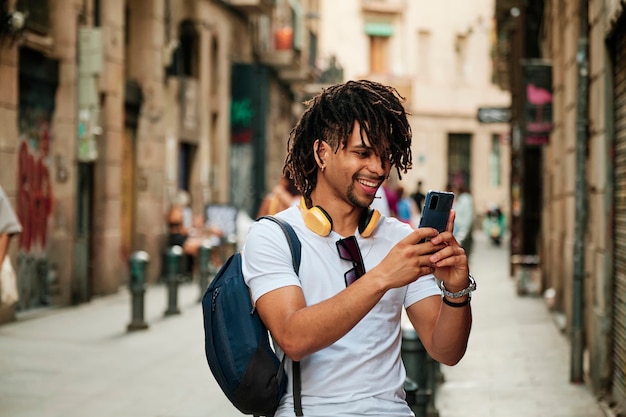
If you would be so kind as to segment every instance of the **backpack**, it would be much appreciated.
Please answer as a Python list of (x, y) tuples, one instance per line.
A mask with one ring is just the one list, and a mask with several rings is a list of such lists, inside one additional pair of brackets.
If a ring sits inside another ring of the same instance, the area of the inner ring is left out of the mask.
[[(203, 295), (202, 302), (205, 336), (205, 353), (211, 371), (220, 387), (234, 406), (243, 413), (258, 416), (273, 416), (286, 389), (287, 379), (284, 369), (285, 354), (281, 362), (272, 348), (268, 331), (252, 304), (250, 293), (243, 276), (241, 255), (238, 251), (230, 257), (219, 270)], [(286, 221), (270, 216), (264, 216), (256, 220), (267, 219), (280, 225), (289, 242), (294, 270), (298, 273), (300, 264), (301, 244), (294, 230)], [(298, 416), (302, 415), (301, 407), (299, 362), (293, 361), (294, 410)]]

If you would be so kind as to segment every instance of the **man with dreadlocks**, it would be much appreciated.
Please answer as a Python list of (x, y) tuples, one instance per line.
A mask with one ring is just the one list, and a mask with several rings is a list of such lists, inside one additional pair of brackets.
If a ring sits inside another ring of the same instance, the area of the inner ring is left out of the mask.
[[(276, 416), (303, 415), (307, 417), (327, 416), (412, 416), (403, 391), (405, 372), (401, 359), (401, 319), (403, 307), (429, 354), (437, 361), (450, 365), (456, 364), (465, 353), (471, 325), (470, 293), (475, 287), (464, 250), (452, 236), (454, 212), (443, 234), (431, 228), (414, 229), (394, 218), (384, 217), (369, 207), (378, 189), (395, 166), (399, 175), (411, 167), (411, 132), (401, 98), (395, 89), (370, 81), (350, 81), (326, 89), (307, 103), (307, 108), (290, 134), (284, 173), (292, 176), (302, 196), (300, 207), (291, 207), (276, 215), (292, 224), (302, 243), (302, 258), (298, 277), (293, 269), (288, 243), (279, 227), (270, 221), (256, 222), (250, 229), (243, 253), (243, 272), (257, 311), (273, 337), (280, 355), (283, 351), (291, 360), (284, 363), (290, 381), (296, 363), (301, 377), (301, 390), (289, 384)], [(439, 289), (435, 277), (445, 284)]]

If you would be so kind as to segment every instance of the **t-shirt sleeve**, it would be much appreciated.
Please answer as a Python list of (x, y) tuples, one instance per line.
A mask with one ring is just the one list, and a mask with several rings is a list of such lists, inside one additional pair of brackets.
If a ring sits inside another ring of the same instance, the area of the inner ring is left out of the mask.
[(436, 282), (434, 275), (431, 274), (420, 278), (416, 281), (408, 285), (407, 292), (406, 292), (404, 304), (406, 308), (423, 299), (435, 295), (441, 295), (441, 291)]
[(282, 287), (294, 285), (301, 286), (299, 279), (293, 267), (291, 254), (286, 237), (279, 225), (266, 220), (261, 220), (251, 225), (242, 254), (242, 269), (245, 281), (250, 289), (253, 302), (254, 304), (263, 295), (271, 291)]

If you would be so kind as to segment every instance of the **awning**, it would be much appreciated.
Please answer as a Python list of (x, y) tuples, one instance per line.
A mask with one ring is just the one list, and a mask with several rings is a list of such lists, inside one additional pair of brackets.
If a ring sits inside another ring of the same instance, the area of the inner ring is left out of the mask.
[(391, 23), (379, 22), (366, 22), (365, 25), (365, 31), (367, 35), (371, 36), (388, 37), (392, 36), (394, 32), (394, 28)]

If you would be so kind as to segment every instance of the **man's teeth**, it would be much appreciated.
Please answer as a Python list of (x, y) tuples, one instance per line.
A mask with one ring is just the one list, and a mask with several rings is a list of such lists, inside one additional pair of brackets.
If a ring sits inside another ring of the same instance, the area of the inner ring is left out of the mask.
[(364, 180), (359, 180), (360, 183), (366, 186), (371, 187), (375, 187), (379, 184), (376, 182), (372, 182)]

